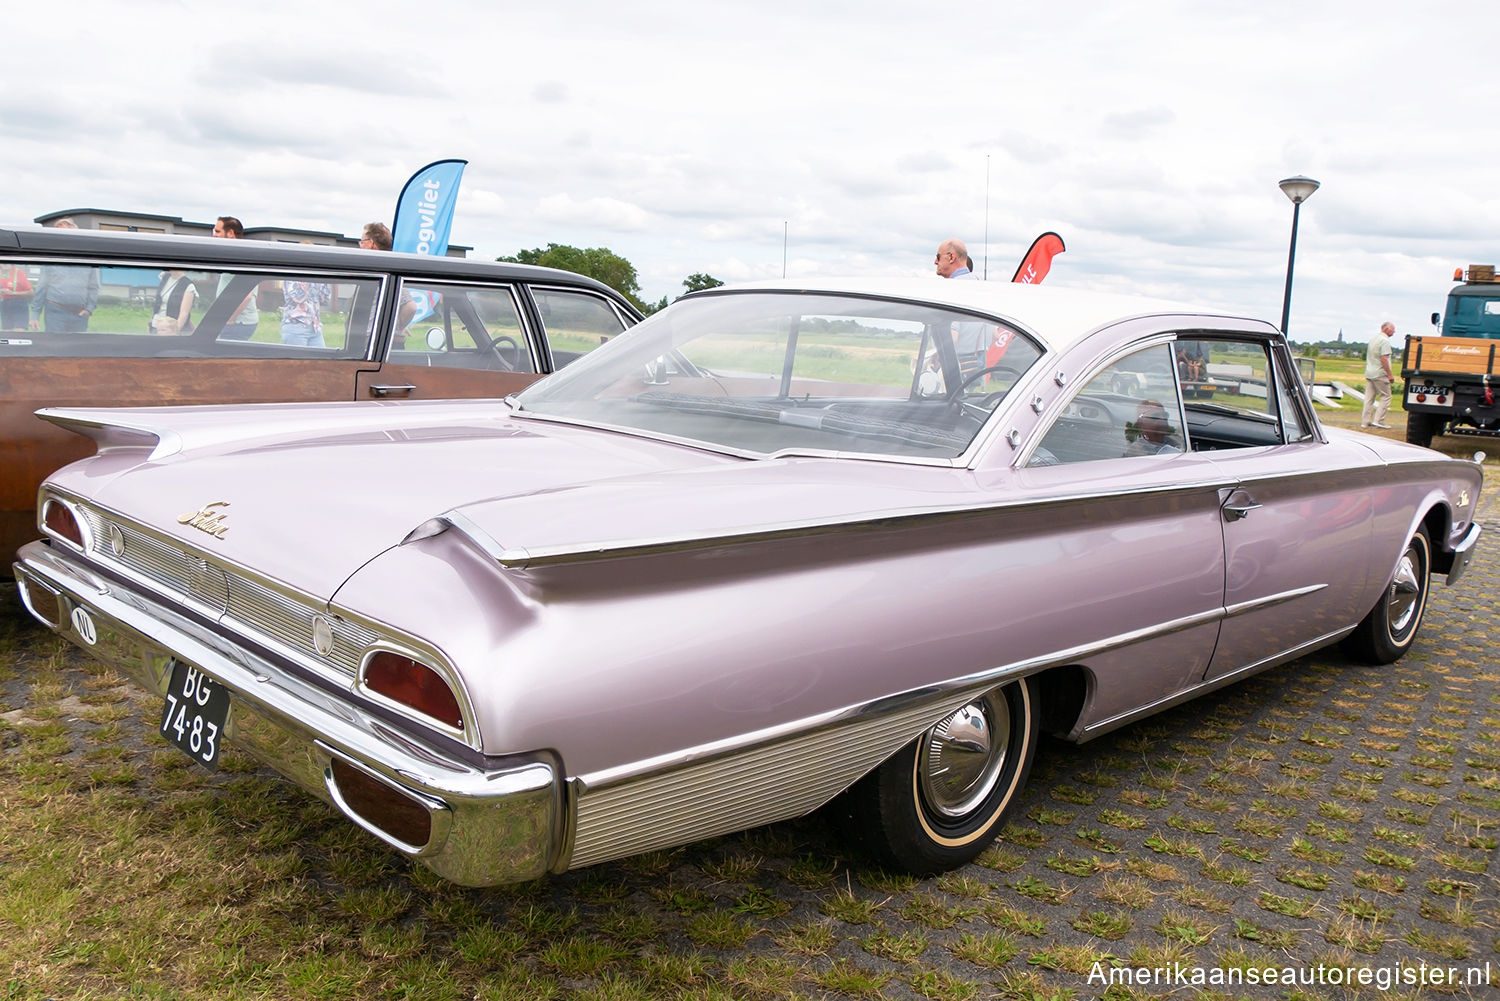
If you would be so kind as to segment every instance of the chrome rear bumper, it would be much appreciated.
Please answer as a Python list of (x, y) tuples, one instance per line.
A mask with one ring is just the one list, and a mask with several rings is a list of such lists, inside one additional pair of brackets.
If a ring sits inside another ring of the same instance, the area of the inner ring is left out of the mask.
[[(558, 863), (564, 841), (562, 785), (556, 761), (544, 754), (509, 757), (495, 767), (481, 767), (415, 739), (153, 598), (94, 574), (81, 559), (41, 541), (23, 546), (13, 567), (22, 601), (38, 620), (163, 698), (174, 658), (192, 665), (229, 689), (232, 702), (225, 733), (232, 743), (335, 806), (359, 826), (453, 882), (477, 887), (538, 878)], [(381, 826), (379, 803), (394, 795), (403, 811), (424, 811), (429, 821), (425, 843), (413, 845)], [(359, 790), (340, 787), (352, 781)]]

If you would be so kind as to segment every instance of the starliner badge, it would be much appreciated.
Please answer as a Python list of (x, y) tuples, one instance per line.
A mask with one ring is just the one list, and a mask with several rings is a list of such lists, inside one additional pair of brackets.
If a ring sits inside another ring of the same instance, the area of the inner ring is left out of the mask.
[(223, 538), (230, 528), (226, 523), (228, 502), (211, 502), (194, 511), (187, 512), (178, 516), (177, 523), (191, 526), (216, 538)]

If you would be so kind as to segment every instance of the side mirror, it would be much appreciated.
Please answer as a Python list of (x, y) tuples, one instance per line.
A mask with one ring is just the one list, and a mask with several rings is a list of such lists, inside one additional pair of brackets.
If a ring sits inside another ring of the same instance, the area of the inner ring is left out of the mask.
[(1433, 312), (1431, 315), (1430, 320), (1431, 324), (1435, 327), (1439, 326), (1441, 317), (1439, 313)]
[(669, 370), (666, 356), (659, 356), (645, 365), (645, 375), (643, 381), (646, 385), (658, 386), (669, 385), (670, 381), (668, 377)]
[(445, 349), (446, 345), (446, 335), (443, 329), (438, 327), (429, 327), (425, 336), (425, 343), (430, 350), (437, 351), (441, 351)]

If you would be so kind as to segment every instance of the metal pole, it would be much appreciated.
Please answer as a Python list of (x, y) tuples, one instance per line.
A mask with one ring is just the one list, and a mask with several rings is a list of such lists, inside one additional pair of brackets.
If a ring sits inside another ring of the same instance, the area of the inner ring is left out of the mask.
[(1281, 321), (1281, 330), (1285, 336), (1287, 332), (1297, 237), (1300, 208), (1300, 202), (1294, 202), (1294, 212), (1291, 233)]
[(988, 233), (989, 221), (990, 193), (990, 155), (986, 154), (986, 184), (984, 230), (984, 243), (985, 247), (983, 257), (984, 261), (982, 279), (987, 280)]

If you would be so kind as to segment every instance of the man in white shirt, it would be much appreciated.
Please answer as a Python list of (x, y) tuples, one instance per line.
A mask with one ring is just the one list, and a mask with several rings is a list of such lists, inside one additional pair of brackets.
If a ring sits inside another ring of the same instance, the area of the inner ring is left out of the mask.
[(1395, 325), (1388, 321), (1381, 325), (1379, 332), (1368, 341), (1365, 372), (1366, 380), (1365, 400), (1361, 416), (1361, 427), (1388, 429), (1392, 426), (1384, 422), (1391, 402), (1392, 380), (1391, 358), (1392, 352), (1391, 337), (1395, 332)]
[[(953, 338), (962, 376), (966, 378), (984, 368), (987, 350), (993, 338), (994, 327), (978, 322), (958, 322), (953, 325)], [(965, 244), (959, 239), (947, 239), (940, 245), (935, 256), (935, 270), (938, 275), (947, 279), (978, 280), (969, 266), (969, 257)]]

